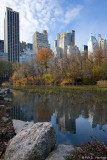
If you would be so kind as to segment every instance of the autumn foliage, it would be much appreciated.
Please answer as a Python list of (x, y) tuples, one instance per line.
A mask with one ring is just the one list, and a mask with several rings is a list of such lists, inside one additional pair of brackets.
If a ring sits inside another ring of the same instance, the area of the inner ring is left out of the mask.
[(48, 67), (49, 69), (49, 64), (53, 56), (53, 55), (52, 51), (48, 48), (47, 48), (40, 50), (37, 55), (36, 58), (36, 62), (37, 64), (42, 66), (45, 70), (47, 72)]
[(75, 54), (73, 54), (68, 58), (63, 58), (59, 59), (55, 57), (54, 57), (52, 52), (49, 48), (45, 48), (45, 49), (40, 50), (36, 56), (37, 57), (30, 62), (31, 63), (27, 62), (23, 64), (15, 63), (13, 64), (8, 62), (0, 61), (0, 76), (1, 78), (6, 76), (10, 77), (10, 84), (13, 85), (17, 86), (38, 85), (83, 85), (81, 84), (88, 85), (97, 84), (98, 81), (104, 81), (104, 85), (106, 80), (107, 82), (107, 59), (104, 58), (102, 53), (100, 49), (95, 55), (95, 58), (92, 62), (88, 57)]

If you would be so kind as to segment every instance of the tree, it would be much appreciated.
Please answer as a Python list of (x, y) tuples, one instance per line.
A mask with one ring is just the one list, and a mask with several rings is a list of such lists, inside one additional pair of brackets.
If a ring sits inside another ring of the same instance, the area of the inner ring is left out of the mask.
[(12, 74), (13, 70), (12, 63), (7, 61), (0, 61), (0, 79), (8, 79)]
[(103, 50), (100, 48), (97, 50), (96, 51), (94, 56), (95, 58), (95, 62), (99, 67), (103, 62), (105, 57), (104, 56)]
[(16, 72), (20, 69), (20, 63), (18, 62), (16, 62), (12, 64), (13, 70), (13, 72), (17, 71)]
[(52, 51), (48, 48), (47, 48), (40, 50), (37, 55), (36, 58), (36, 63), (37, 63), (39, 68), (41, 69), (45, 69), (46, 73), (47, 71), (47, 70), (49, 67), (49, 65), (51, 62), (53, 55)]

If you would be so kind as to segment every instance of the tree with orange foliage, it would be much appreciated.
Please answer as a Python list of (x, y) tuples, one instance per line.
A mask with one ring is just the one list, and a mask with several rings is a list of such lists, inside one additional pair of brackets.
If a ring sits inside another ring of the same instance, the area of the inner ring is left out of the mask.
[(49, 69), (49, 64), (53, 56), (53, 55), (52, 51), (48, 48), (44, 48), (46, 49), (41, 49), (38, 53), (35, 60), (36, 60), (36, 63), (44, 68), (45, 68), (46, 72), (47, 72), (48, 67)]

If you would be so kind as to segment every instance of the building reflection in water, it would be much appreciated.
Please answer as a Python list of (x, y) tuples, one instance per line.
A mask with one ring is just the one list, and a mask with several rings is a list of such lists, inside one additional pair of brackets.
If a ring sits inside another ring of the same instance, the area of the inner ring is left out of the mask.
[(85, 93), (73, 95), (68, 94), (50, 95), (43, 95), (41, 96), (37, 94), (26, 93), (18, 92), (14, 92), (12, 96), (13, 100), (12, 104), (13, 108), (11, 110), (11, 115), (13, 119), (18, 119), (24, 121), (34, 121), (34, 123), (39, 122), (47, 122), (52, 120), (52, 116), (54, 112), (57, 127), (58, 131), (60, 131), (64, 133), (68, 132), (74, 136), (77, 132), (77, 126), (76, 128), (77, 122), (76, 124), (77, 119), (81, 116), (85, 119), (89, 119), (88, 120), (90, 124), (91, 128), (96, 128), (98, 124), (99, 126), (99, 130), (102, 129), (103, 125), (107, 125), (107, 102), (105, 102), (106, 97), (107, 95), (106, 94), (102, 95), (99, 94)]

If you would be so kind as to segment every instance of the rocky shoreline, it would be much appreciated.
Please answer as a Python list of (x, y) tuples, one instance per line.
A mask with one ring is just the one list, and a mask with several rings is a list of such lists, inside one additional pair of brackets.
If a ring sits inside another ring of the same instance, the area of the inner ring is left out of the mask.
[[(10, 160), (14, 159), (14, 158), (18, 160), (21, 155), (23, 157), (20, 157), (24, 160), (27, 158), (27, 160), (31, 160), (31, 156), (33, 160), (58, 160), (58, 159), (62, 160), (66, 159), (64, 157), (68, 156), (73, 148), (72, 146), (62, 145), (57, 146), (56, 143), (56, 134), (54, 128), (52, 124), (48, 122), (32, 124), (28, 122), (25, 122), (17, 120), (11, 120), (10, 113), (10, 111), (9, 111), (11, 108), (9, 104), (11, 101), (11, 99), (7, 97), (10, 92), (10, 89), (8, 88), (0, 88), (0, 160), (4, 159), (6, 160)], [(22, 143), (22, 139), (21, 141), (19, 140), (22, 135), (23, 137), (23, 132), (27, 133), (26, 136), (24, 134), (25, 139), (23, 144), (20, 143)], [(18, 143), (13, 145), (12, 147), (11, 143), (14, 141), (15, 141), (15, 143), (18, 136)], [(33, 139), (32, 143), (31, 144), (31, 139), (28, 140), (28, 139), (30, 135)], [(27, 137), (29, 129), (30, 129), (31, 132), (27, 139)], [(15, 151), (13, 152), (8, 148), (10, 147), (10, 148)], [(33, 148), (29, 146), (34, 146), (35, 144), (35, 147)], [(26, 140), (29, 143), (27, 144), (26, 145)], [(22, 146), (21, 151), (19, 145), (20, 146)], [(34, 133), (32, 129), (32, 127), (34, 129)], [(28, 153), (30, 153), (30, 156), (28, 156)], [(16, 145), (16, 151), (14, 150), (15, 148)], [(20, 154), (21, 152), (22, 151), (23, 151), (22, 154)], [(35, 137), (35, 141), (34, 139)], [(38, 147), (39, 145), (39, 149)]]
[(10, 117), (9, 108), (9, 107), (4, 105), (0, 105), (0, 158), (1, 160), (4, 156), (4, 154), (6, 150), (9, 140), (14, 137), (15, 134), (16, 136), (14, 129), (12, 121)]
[(3, 159), (4, 158), (4, 154), (6, 150), (9, 140), (14, 137), (15, 134), (16, 136), (12, 121), (10, 117), (10, 111), (9, 113), (10, 107), (11, 109), (9, 102), (10, 104), (11, 99), (7, 97), (8, 95), (11, 91), (9, 88), (0, 88), (0, 159)]
[(71, 159), (77, 160), (81, 159), (82, 156), (85, 160), (85, 156), (92, 157), (90, 158), (101, 157), (106, 158), (107, 156), (107, 148), (102, 141), (101, 144), (99, 141), (94, 143), (90, 142), (87, 144), (79, 147), (75, 147), (72, 145), (56, 145), (56, 135), (54, 127), (50, 122), (39, 122), (35, 124), (18, 120), (11, 120), (10, 113), (11, 105), (9, 105), (11, 101), (11, 99), (7, 96), (10, 91), (10, 90), (6, 88), (7, 89), (0, 89), (0, 141), (0, 160), (4, 159), (7, 160), (59, 160), (73, 160)]
[[(53, 125), (49, 122), (39, 122), (35, 124), (29, 124), (29, 122), (25, 122), (17, 120), (13, 120), (14, 126), (17, 133), (15, 137), (10, 141), (8, 146), (6, 150), (5, 156), (5, 160), (10, 160), (14, 159), (19, 160), (19, 159), (26, 160), (65, 160), (67, 156), (71, 155), (70, 154), (74, 149), (75, 148), (71, 145), (56, 145), (56, 134)], [(18, 125), (21, 124), (20, 126)]]
[[(70, 154), (74, 149), (75, 148), (71, 145), (56, 145), (56, 141), (55, 138), (56, 140), (55, 136), (56, 138), (56, 133), (55, 133), (54, 128), (52, 124), (48, 122), (40, 123), (33, 124), (29, 122), (25, 122), (20, 120), (12, 120), (13, 124), (16, 134), (20, 134), (20, 131), (23, 135), (23, 131), (26, 131), (24, 130), (28, 131), (29, 127), (31, 131), (31, 128), (35, 125), (41, 124), (42, 127), (41, 128), (43, 133), (44, 127), (44, 125), (47, 125), (47, 123), (49, 127), (50, 125), (53, 129), (53, 131), (54, 133), (50, 133), (53, 134), (54, 134), (54, 138), (51, 139), (52, 142), (54, 139), (54, 144), (55, 144), (52, 150), (48, 155), (45, 160), (65, 160), (67, 156), (71, 155)], [(46, 135), (48, 135), (47, 131), (45, 128)], [(42, 134), (39, 132), (40, 134), (40, 138)], [(35, 135), (36, 133), (38, 131), (35, 131)], [(41, 149), (43, 149), (42, 146)], [(38, 159), (41, 160), (43, 159)], [(37, 143), (36, 141), (35, 143)], [(24, 160), (24, 158), (22, 159)], [(48, 142), (49, 144), (49, 141)]]
[(7, 97), (10, 92), (12, 92), (12, 90), (8, 88), (0, 88), (0, 98), (1, 102), (2, 100), (10, 102), (12, 101), (11, 98), (9, 98)]

